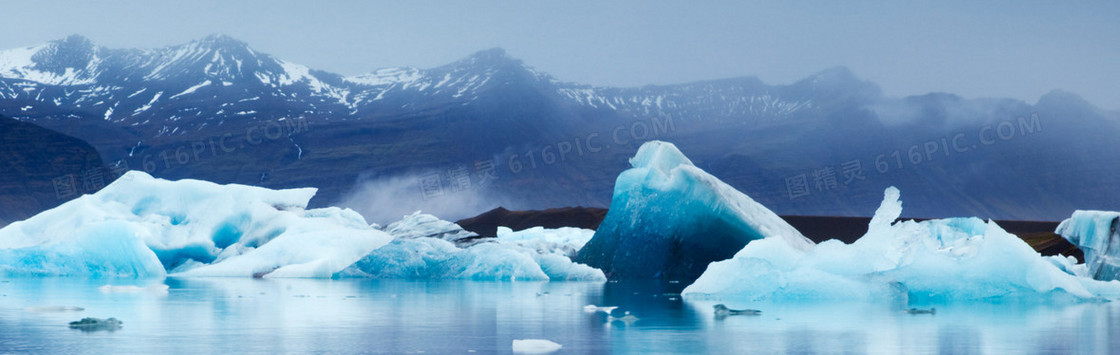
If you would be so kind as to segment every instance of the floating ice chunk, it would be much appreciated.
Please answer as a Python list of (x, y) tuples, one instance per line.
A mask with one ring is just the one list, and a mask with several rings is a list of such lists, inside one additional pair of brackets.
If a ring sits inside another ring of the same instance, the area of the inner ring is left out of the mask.
[(114, 331), (120, 329), (124, 323), (114, 318), (102, 319), (98, 318), (88, 317), (80, 320), (68, 323), (71, 329), (77, 329), (88, 332), (99, 331)]
[(629, 163), (634, 167), (621, 173), (617, 179), (609, 212), (592, 239), (580, 250), (575, 260), (601, 269), (613, 279), (657, 277), (690, 281), (699, 276), (712, 261), (728, 259), (750, 241), (766, 238), (774, 238), (796, 250), (808, 250), (813, 243), (775, 214), (747, 196), (698, 168), (671, 143), (652, 141), (642, 145)]
[(484, 243), (464, 248), (460, 248), (445, 240), (421, 237), (413, 239), (398, 239), (370, 253), (337, 276), (344, 277), (394, 278), (413, 279), (464, 279), (487, 280), (586, 280), (593, 281), (606, 280), (601, 271), (585, 265), (575, 263), (563, 255), (543, 254), (520, 246), (495, 243)]
[(401, 220), (390, 224), (382, 230), (398, 239), (413, 239), (423, 237), (435, 238), (454, 242), (461, 239), (479, 236), (472, 232), (464, 230), (463, 228), (453, 222), (442, 220), (435, 216), (417, 211), (412, 214), (407, 216)]
[(1085, 263), (1088, 267), (1088, 275), (1097, 280), (1113, 280), (1120, 279), (1120, 212), (1098, 211), (1084, 211), (1080, 210), (1074, 212), (1071, 218), (1064, 220), (1057, 228), (1055, 233), (1060, 234), (1071, 243), (1077, 246), (1084, 253)]
[(712, 307), (716, 318), (720, 318), (737, 315), (760, 315), (762, 311), (754, 309), (732, 309), (723, 304), (717, 304)]
[(464, 239), (476, 240), (477, 235), (466, 231), (456, 224), (417, 212), (387, 226), (384, 230), (396, 237), (392, 242), (365, 255), (352, 265), (333, 276), (342, 277), (425, 279), (525, 280), (579, 280), (600, 281), (606, 279), (601, 270), (571, 261), (565, 252), (572, 253), (594, 232), (571, 228), (559, 229), (532, 228), (521, 232), (502, 231), (503, 238), (487, 238), (492, 242), (464, 243)]
[(601, 312), (605, 313), (609, 315), (613, 310), (619, 308), (616, 306), (609, 306), (611, 307), (603, 306), (598, 306), (590, 304), (583, 307), (583, 311), (587, 313), (592, 313)]
[(512, 341), (512, 350), (514, 353), (531, 354), (539, 354), (550, 353), (558, 351), (562, 348), (562, 345), (545, 339), (516, 339)]
[(712, 263), (701, 277), (683, 291), (686, 297), (696, 299), (730, 299), (750, 301), (845, 300), (901, 299), (911, 302), (942, 302), (958, 300), (1035, 300), (1120, 298), (1120, 282), (1107, 283), (1076, 276), (1056, 266), (1053, 258), (1044, 258), (1019, 238), (1005, 231), (993, 222), (985, 222), (975, 218), (955, 218), (920, 222), (908, 221), (889, 224), (900, 213), (897, 189), (887, 189), (884, 200), (865, 236), (850, 245), (834, 240), (824, 242), (808, 250), (800, 250), (773, 238), (753, 241), (728, 260)]
[(515, 232), (507, 227), (497, 227), (497, 240), (501, 243), (512, 244), (535, 250), (542, 254), (554, 254), (572, 257), (591, 239), (595, 232), (594, 230), (569, 227), (564, 227), (556, 229), (546, 229), (542, 227), (535, 227)]
[(627, 325), (630, 325), (639, 320), (639, 318), (633, 315), (632, 315), (630, 311), (625, 311), (623, 317), (616, 317), (608, 315), (606, 321), (608, 324), (614, 322), (621, 322)]
[(241, 185), (222, 185), (196, 180), (166, 181), (132, 170), (97, 193), (83, 196), (21, 222), (15, 222), (0, 230), (0, 273), (23, 275), (67, 275), (97, 277), (163, 277), (171, 270), (181, 276), (217, 276), (328, 277), (390, 241), (391, 237), (368, 226), (362, 217), (352, 210), (330, 208), (306, 210), (307, 203), (316, 192), (314, 188), (277, 190)]

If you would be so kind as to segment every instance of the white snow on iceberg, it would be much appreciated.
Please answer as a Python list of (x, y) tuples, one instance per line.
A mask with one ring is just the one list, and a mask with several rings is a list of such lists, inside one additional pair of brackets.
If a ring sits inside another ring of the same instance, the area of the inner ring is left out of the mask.
[(196, 180), (169, 181), (152, 177), (142, 172), (131, 171), (97, 193), (83, 196), (23, 221), (13, 223), (0, 230), (0, 275), (62, 275), (96, 277), (160, 277), (169, 274), (187, 276), (328, 277), (352, 264), (373, 250), (389, 242), (392, 237), (368, 226), (362, 217), (352, 210), (335, 208), (305, 209), (316, 190), (312, 188), (279, 190), (233, 184), (222, 185)]
[(659, 141), (651, 141), (642, 145), (630, 162), (632, 168), (621, 173), (617, 178), (609, 212), (592, 238), (574, 260), (602, 269), (613, 279), (634, 278), (659, 278), (689, 282), (699, 276), (711, 261), (726, 260), (752, 240), (775, 238), (777, 243), (784, 243), (794, 250), (807, 250), (813, 243), (778, 216), (749, 197), (695, 166), (673, 144)]
[(1055, 266), (1052, 260), (1042, 257), (1021, 239), (1005, 231), (993, 222), (985, 222), (976, 218), (954, 218), (920, 222), (906, 221), (891, 224), (901, 213), (898, 189), (887, 188), (883, 203), (873, 219), (866, 235), (852, 244), (832, 240), (821, 243), (808, 250), (799, 250), (779, 240), (765, 239), (753, 241), (728, 260), (712, 263), (703, 275), (681, 293), (691, 299), (732, 299), (746, 301), (850, 300), (899, 299), (906, 303), (931, 303), (961, 300), (1030, 300), (1120, 298), (1120, 282), (1103, 282), (1072, 275)]
[(1088, 275), (1097, 280), (1115, 280), (1120, 279), (1120, 212), (1100, 211), (1085, 211), (1079, 210), (1074, 212), (1071, 218), (1064, 220), (1057, 228), (1055, 232), (1079, 248), (1084, 253), (1085, 263), (1088, 267)]

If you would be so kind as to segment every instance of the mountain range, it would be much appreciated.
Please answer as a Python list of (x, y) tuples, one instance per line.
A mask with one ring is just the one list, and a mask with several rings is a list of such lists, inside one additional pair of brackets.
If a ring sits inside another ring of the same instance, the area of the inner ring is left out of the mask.
[(194, 178), (277, 188), (314, 186), (321, 190), (311, 204), (353, 207), (379, 223), (421, 208), (450, 219), (466, 217), (500, 205), (515, 209), (609, 205), (614, 177), (627, 167), (627, 158), (647, 139), (671, 140), (703, 168), (782, 215), (870, 216), (887, 186), (899, 186), (913, 217), (975, 216), (1017, 220), (1060, 220), (1076, 209), (1120, 209), (1120, 189), (1114, 177), (1120, 164), (1120, 113), (1098, 109), (1071, 92), (1053, 91), (1034, 104), (1012, 99), (962, 97), (942, 92), (895, 99), (843, 67), (829, 69), (788, 85), (771, 85), (752, 77), (630, 88), (600, 87), (560, 81), (494, 48), (436, 68), (385, 68), (351, 77), (313, 69), (252, 50), (246, 43), (221, 35), (159, 49), (110, 49), (77, 35), (39, 45), (0, 51), (0, 114), (84, 140), (96, 148), (106, 165), (142, 170), (167, 179)]

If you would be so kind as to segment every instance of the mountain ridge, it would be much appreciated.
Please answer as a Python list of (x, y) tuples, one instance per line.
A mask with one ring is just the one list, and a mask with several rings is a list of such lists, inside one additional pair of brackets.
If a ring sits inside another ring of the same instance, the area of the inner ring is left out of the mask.
[[(565, 82), (536, 70), (497, 47), (479, 51), (451, 63), (430, 68), (381, 68), (362, 75), (344, 76), (291, 63), (257, 51), (230, 36), (214, 35), (187, 43), (154, 49), (107, 49), (77, 35), (43, 45), (0, 51), (0, 113), (80, 138), (94, 145), (107, 163), (122, 163), (164, 178), (190, 178), (278, 187), (320, 187), (314, 206), (347, 202), (369, 180), (434, 173), (443, 188), (451, 190), (452, 171), (469, 170), (472, 183), (454, 187), (493, 199), (451, 218), (465, 217), (499, 205), (520, 209), (540, 209), (564, 205), (606, 207), (615, 175), (642, 141), (653, 139), (672, 140), (701, 167), (782, 214), (860, 215), (874, 209), (885, 185), (899, 185), (915, 201), (930, 200), (927, 206), (906, 209), (917, 216), (972, 215), (1005, 219), (1063, 219), (1074, 208), (1119, 208), (1120, 189), (1107, 184), (1108, 163), (1120, 160), (1114, 136), (1120, 133), (1120, 114), (1099, 109), (1075, 95), (1056, 90), (1033, 104), (1013, 99), (963, 98), (946, 92), (895, 98), (885, 96), (880, 88), (843, 67), (830, 68), (790, 84), (772, 85), (750, 76), (667, 85), (607, 87)], [(843, 168), (860, 162), (861, 178), (845, 178)], [(419, 205), (437, 202), (416, 191)], [(413, 212), (412, 202), (391, 204)], [(806, 181), (795, 192), (789, 182)], [(949, 181), (948, 186), (929, 186), (934, 181)]]

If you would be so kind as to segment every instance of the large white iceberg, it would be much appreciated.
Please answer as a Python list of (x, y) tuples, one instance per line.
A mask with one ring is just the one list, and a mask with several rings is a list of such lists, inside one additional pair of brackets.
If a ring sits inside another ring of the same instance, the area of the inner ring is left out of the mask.
[(1057, 228), (1055, 232), (1076, 246), (1084, 253), (1085, 263), (1088, 267), (1088, 275), (1098, 280), (1113, 280), (1120, 279), (1120, 212), (1100, 211), (1084, 211), (1080, 210), (1074, 212), (1071, 218), (1064, 220)]
[(434, 216), (422, 214), (412, 214), (401, 221), (390, 225), (397, 228), (386, 228), (395, 239), (386, 245), (369, 253), (350, 267), (338, 273), (337, 277), (412, 279), (532, 280), (602, 281), (606, 278), (600, 270), (574, 262), (567, 256), (579, 249), (593, 231), (570, 228), (553, 229), (533, 228), (524, 231), (512, 232), (506, 228), (499, 232), (499, 238), (481, 238), (471, 245), (460, 243), (461, 248), (447, 239), (461, 241), (465, 231), (453, 223), (439, 220)]
[(621, 173), (616, 181), (610, 209), (594, 236), (579, 253), (575, 260), (602, 269), (611, 279), (632, 278), (659, 278), (689, 282), (699, 276), (710, 262), (729, 258), (750, 241), (767, 238), (799, 251), (809, 249), (813, 243), (775, 214), (749, 197), (695, 166), (671, 143), (652, 141), (642, 145), (630, 162), (632, 168)]
[(898, 189), (891, 187), (886, 190), (884, 201), (872, 220), (866, 235), (852, 244), (832, 240), (821, 243), (807, 250), (801, 250), (775, 239), (754, 240), (729, 260), (712, 263), (701, 277), (683, 291), (686, 297), (693, 299), (732, 299), (744, 301), (855, 300), (899, 299), (907, 303), (933, 303), (960, 300), (1031, 300), (1120, 298), (1120, 282), (1103, 282), (1073, 275), (1056, 266), (1053, 259), (1043, 257), (1019, 238), (1005, 231), (993, 222), (970, 218), (894, 222), (902, 212)]
[(232, 184), (222, 185), (196, 180), (169, 181), (152, 177), (142, 172), (131, 171), (97, 193), (83, 196), (21, 222), (15, 222), (0, 230), (0, 273), (11, 275), (59, 275), (101, 277), (161, 277), (169, 274), (187, 276), (328, 277), (352, 264), (375, 249), (389, 242), (390, 236), (369, 226), (360, 215), (351, 210), (335, 208), (305, 209), (316, 190), (312, 188), (279, 190)]

